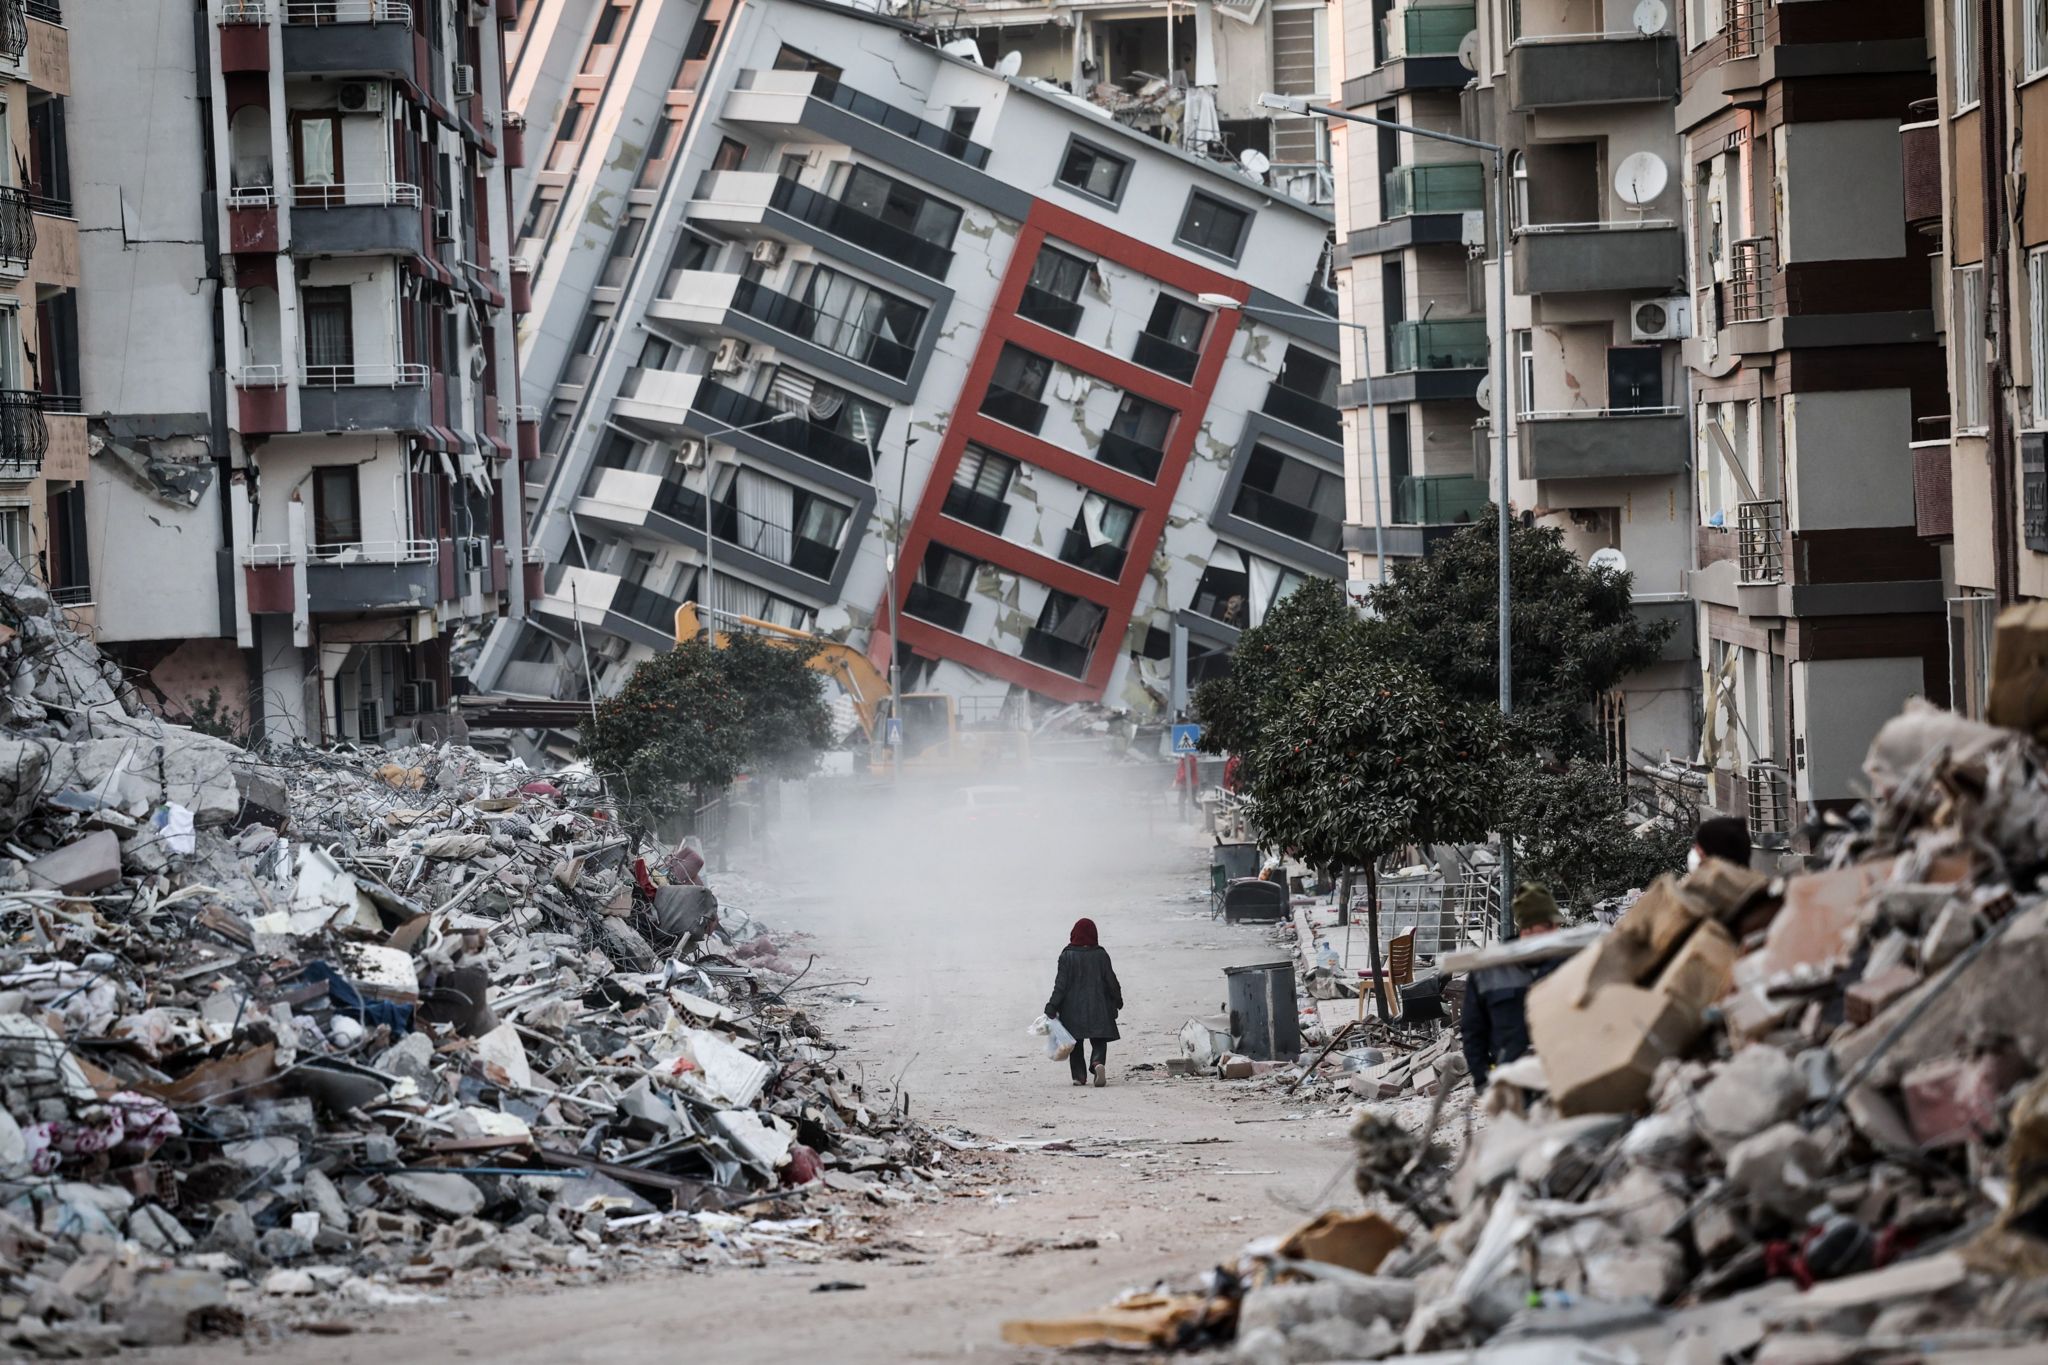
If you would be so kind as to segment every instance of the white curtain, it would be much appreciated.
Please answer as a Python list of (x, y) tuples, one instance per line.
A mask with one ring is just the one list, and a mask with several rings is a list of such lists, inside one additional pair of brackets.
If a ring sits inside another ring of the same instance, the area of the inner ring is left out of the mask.
[(788, 411), (804, 412), (810, 404), (817, 383), (811, 376), (784, 366), (777, 368), (769, 388), (768, 400), (772, 406)]
[(811, 339), (817, 344), (842, 355), (855, 356), (861, 353), (864, 341), (863, 317), (869, 302), (870, 291), (865, 285), (831, 270), (819, 268), (812, 275), (805, 302), (818, 311), (812, 321)]
[(736, 473), (734, 484), (735, 505), (739, 513), (738, 540), (742, 546), (779, 563), (789, 563), (792, 547), (791, 531), (794, 508), (794, 488), (742, 466)]
[(1255, 626), (1263, 620), (1265, 614), (1275, 599), (1275, 594), (1280, 584), (1283, 571), (1278, 565), (1247, 555), (1251, 586), (1251, 599), (1256, 608), (1252, 622)]
[(1085, 496), (1082, 511), (1083, 525), (1091, 547), (1108, 544), (1120, 547), (1126, 544), (1134, 518), (1133, 510), (1121, 504), (1114, 503), (1098, 494), (1091, 493)]

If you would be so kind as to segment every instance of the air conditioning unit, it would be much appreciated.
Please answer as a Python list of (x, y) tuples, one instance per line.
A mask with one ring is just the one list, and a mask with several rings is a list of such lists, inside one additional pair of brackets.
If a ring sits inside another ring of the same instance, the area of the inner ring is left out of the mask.
[(487, 550), (487, 542), (481, 537), (468, 537), (463, 540), (463, 562), (466, 569), (473, 573), (480, 573), (485, 565)]
[(434, 208), (435, 240), (439, 242), (454, 242), (457, 238), (455, 211), (450, 208)]
[(696, 438), (684, 438), (677, 443), (674, 450), (674, 460), (687, 468), (693, 468), (703, 463), (705, 456), (705, 446), (703, 440)]
[(458, 64), (454, 67), (453, 78), (453, 93), (457, 99), (473, 98), (477, 92), (476, 68), (469, 64)]
[(1658, 299), (1636, 301), (1631, 308), (1631, 338), (1638, 342), (1680, 340), (1690, 337), (1690, 300), (1684, 296), (1671, 296)]
[(431, 712), (438, 709), (438, 687), (435, 681), (427, 679), (405, 683), (400, 686), (397, 713), (404, 715), (414, 715)]
[(784, 245), (779, 241), (763, 239), (752, 244), (749, 255), (752, 261), (762, 266), (771, 268), (781, 263), (784, 253)]
[(381, 699), (369, 699), (359, 703), (357, 718), (357, 739), (363, 741), (371, 741), (381, 736), (385, 728), (383, 704)]
[(623, 660), (630, 647), (630, 642), (622, 636), (610, 636), (601, 645), (598, 651), (603, 658), (614, 661)]
[(370, 82), (352, 81), (342, 83), (338, 88), (337, 106), (342, 113), (379, 113), (385, 108), (385, 91), (381, 84)]
[(720, 341), (711, 363), (711, 372), (720, 375), (733, 375), (738, 373), (746, 366), (750, 353), (749, 343), (736, 338), (725, 338)]

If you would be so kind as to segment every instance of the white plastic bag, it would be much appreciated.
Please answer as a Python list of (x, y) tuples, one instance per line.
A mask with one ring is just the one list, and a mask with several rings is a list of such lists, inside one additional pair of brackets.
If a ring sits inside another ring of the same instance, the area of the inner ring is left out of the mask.
[(1058, 1021), (1042, 1014), (1027, 1028), (1027, 1033), (1044, 1037), (1047, 1056), (1054, 1060), (1065, 1060), (1073, 1050), (1076, 1041), (1068, 1030)]

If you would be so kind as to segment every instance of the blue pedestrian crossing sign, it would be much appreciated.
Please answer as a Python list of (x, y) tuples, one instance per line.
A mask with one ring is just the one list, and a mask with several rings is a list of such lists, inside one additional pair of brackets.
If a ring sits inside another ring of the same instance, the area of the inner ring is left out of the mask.
[(1194, 755), (1198, 753), (1202, 730), (1202, 725), (1181, 723), (1171, 725), (1171, 747), (1173, 755), (1177, 757)]
[(901, 723), (899, 718), (891, 716), (886, 721), (884, 745), (892, 749), (900, 746), (902, 741)]

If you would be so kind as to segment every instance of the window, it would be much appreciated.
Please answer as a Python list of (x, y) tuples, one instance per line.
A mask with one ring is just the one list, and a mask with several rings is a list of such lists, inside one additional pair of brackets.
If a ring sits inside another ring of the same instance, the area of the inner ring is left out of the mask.
[(908, 373), (928, 309), (823, 266), (813, 268), (803, 296), (806, 310), (797, 328), (815, 344), (901, 379)]
[[(46, 404), (60, 410), (77, 411), (77, 398), (81, 392), (77, 316), (77, 290), (63, 289), (43, 296), (38, 302), (36, 312), (38, 343), (35, 359), (37, 388), (46, 398)], [(56, 399), (66, 400), (64, 404), (55, 404)]]
[(842, 68), (786, 44), (780, 47), (772, 69), (788, 71), (809, 72), (821, 75), (836, 83), (843, 75)]
[(1511, 229), (1519, 229), (1529, 224), (1531, 215), (1530, 180), (1526, 154), (1519, 150), (1512, 153), (1510, 178), (1511, 182)]
[(956, 598), (965, 598), (979, 564), (968, 556), (934, 543), (928, 547), (919, 570), (919, 581), (931, 590)]
[(623, 286), (631, 270), (648, 223), (648, 218), (633, 215), (620, 225), (614, 236), (600, 282), (603, 287), (617, 288)]
[(745, 144), (729, 137), (722, 139), (711, 166), (713, 171), (737, 171), (742, 169), (747, 150)]
[(981, 496), (999, 500), (1004, 497), (1019, 466), (1016, 460), (970, 444), (964, 452), (953, 481), (954, 485)]
[(561, 197), (536, 192), (518, 236), (522, 242), (537, 239), (545, 239), (552, 229), (561, 204)]
[(560, 455), (565, 450), (572, 427), (575, 405), (567, 401), (558, 401), (551, 406), (539, 435), (540, 448), (544, 454)]
[(46, 502), (47, 552), (46, 581), (60, 603), (81, 604), (90, 601), (90, 563), (88, 551), (85, 485), (77, 482), (52, 483), (48, 485)]
[(2048, 247), (2030, 252), (2027, 261), (2029, 320), (2031, 404), (2034, 425), (2048, 427)]
[(1174, 415), (1173, 409), (1127, 393), (1122, 397), (1109, 429), (1112, 434), (1126, 438), (1152, 450), (1162, 450), (1168, 438)]
[(1979, 43), (1982, 0), (1953, 0), (1953, 25), (1949, 57), (1953, 73), (1953, 91), (1955, 108), (1959, 110), (1978, 103), (1981, 97), (1981, 77)]
[(2048, 69), (2048, 0), (2024, 0), (2022, 21), (2024, 26), (2024, 75), (2031, 76)]
[(1069, 144), (1057, 176), (1058, 184), (1112, 204), (1120, 202), (1132, 162), (1075, 138)]
[(1982, 266), (1953, 270), (1953, 308), (1949, 346), (1954, 358), (1955, 374), (1953, 425), (1957, 434), (1977, 434), (1985, 430), (1987, 419), (1988, 384)]
[(0, 546), (17, 561), (27, 564), (32, 551), (30, 527), (30, 509), (25, 505), (0, 506)]
[(1330, 406), (1336, 406), (1340, 376), (1337, 362), (1302, 347), (1290, 345), (1286, 352), (1278, 382), (1284, 388)]
[(1013, 345), (1006, 344), (1000, 356), (991, 381), (993, 386), (1019, 394), (1035, 401), (1041, 399), (1049, 378), (1053, 362)]
[(951, 134), (962, 141), (970, 140), (978, 120), (979, 109), (974, 107), (956, 107), (951, 110), (948, 127)]
[(961, 209), (926, 194), (922, 191), (865, 167), (855, 167), (846, 181), (840, 202), (881, 221), (908, 232), (922, 241), (950, 250), (962, 216)]
[(1145, 329), (1146, 333), (1188, 351), (1198, 351), (1210, 316), (1206, 310), (1184, 300), (1162, 293), (1156, 300), (1151, 316)]
[(359, 544), (362, 540), (361, 513), (357, 465), (317, 466), (313, 471), (314, 493), (314, 537), (318, 546), (325, 547)]
[(1341, 476), (1259, 444), (1247, 459), (1243, 480), (1233, 506), (1234, 514), (1287, 536), (1335, 553), (1341, 542), (1343, 484)]
[(1106, 610), (1097, 603), (1062, 592), (1049, 592), (1038, 618), (1037, 634), (1041, 636), (1039, 657), (1034, 657), (1033, 641), (1027, 639), (1023, 656), (1063, 671), (1078, 673), (1085, 667), (1087, 654), (1092, 648), (1106, 616)]
[(302, 288), (301, 301), (308, 383), (352, 383), (353, 354), (351, 289), (347, 286)]
[(708, 58), (716, 42), (720, 26), (717, 20), (704, 17), (700, 14), (687, 41), (684, 56), (686, 62), (702, 61)]
[(1526, 329), (1516, 331), (1514, 335), (1516, 363), (1516, 412), (1519, 417), (1526, 418), (1535, 410), (1535, 386), (1533, 344), (1533, 331)]
[(657, 187), (663, 182), (680, 144), (686, 120), (672, 112), (664, 121), (637, 178), (636, 187), (644, 189)]
[(1185, 245), (1234, 261), (1241, 251), (1245, 234), (1251, 219), (1250, 212), (1199, 192), (1191, 194), (1176, 238)]
[(53, 96), (32, 102), (28, 109), (30, 144), (29, 166), (30, 190), (45, 211), (67, 216), (72, 211), (64, 96)]
[(333, 111), (299, 111), (291, 117), (296, 202), (303, 205), (322, 206), (342, 202), (340, 187), (344, 184), (343, 152), (339, 114)]
[(598, 452), (597, 463), (601, 468), (636, 471), (641, 462), (641, 457), (653, 448), (647, 443), (636, 439), (613, 427), (606, 431)]
[(795, 181), (800, 180), (803, 172), (809, 165), (810, 157), (807, 153), (792, 152), (783, 154), (780, 160), (777, 173), (780, 179)]
[(622, 7), (615, 5), (606, 5), (602, 9), (591, 40), (592, 45), (608, 45), (615, 42), (617, 31), (624, 13)]
[(1072, 302), (1077, 299), (1083, 284), (1093, 268), (1088, 262), (1055, 248), (1042, 246), (1034, 264), (1028, 287), (1063, 301)]
[(1062, 561), (1104, 578), (1115, 579), (1122, 574), (1137, 516), (1136, 509), (1092, 492), (1084, 496), (1082, 507), (1064, 537), (1058, 556)]

